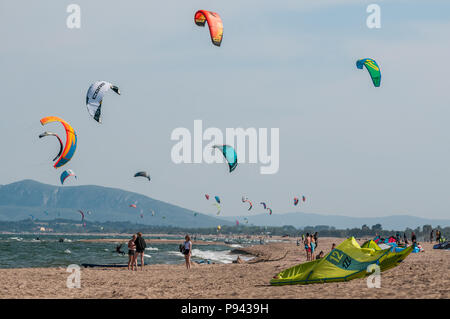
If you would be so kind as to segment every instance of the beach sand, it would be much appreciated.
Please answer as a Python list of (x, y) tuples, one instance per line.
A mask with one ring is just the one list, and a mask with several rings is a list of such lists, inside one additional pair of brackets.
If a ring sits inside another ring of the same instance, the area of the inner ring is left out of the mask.
[[(70, 289), (65, 286), (69, 274), (65, 268), (46, 268), (0, 269), (0, 298), (184, 298), (261, 298), (265, 299), (282, 298), (310, 299), (325, 298), (450, 298), (450, 251), (433, 250), (431, 243), (421, 243), (426, 252), (411, 254), (397, 267), (382, 273), (381, 288), (367, 288), (366, 279), (357, 279), (347, 282), (305, 285), (279, 286), (270, 286), (269, 281), (277, 273), (287, 268), (306, 261), (304, 250), (296, 245), (296, 241), (292, 239), (288, 242), (258, 245), (243, 249), (257, 256), (251, 261), (241, 264), (194, 264), (188, 272), (183, 265), (146, 265), (144, 271), (133, 272), (123, 269), (81, 268), (81, 289)], [(317, 254), (321, 250), (328, 253), (334, 241), (337, 245), (345, 239), (339, 238), (320, 238)], [(358, 240), (360, 244), (364, 241)]]

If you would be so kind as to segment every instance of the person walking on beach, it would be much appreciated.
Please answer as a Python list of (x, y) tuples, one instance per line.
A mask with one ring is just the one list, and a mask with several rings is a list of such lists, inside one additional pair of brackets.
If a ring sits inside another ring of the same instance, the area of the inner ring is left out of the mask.
[(192, 250), (192, 243), (189, 235), (186, 235), (185, 238), (184, 247), (184, 251), (186, 266), (187, 269), (190, 269), (190, 265), (191, 263), (190, 259)]
[[(135, 234), (131, 237), (133, 238), (128, 242), (128, 254), (129, 258), (128, 263), (128, 270), (130, 270), (130, 265), (131, 267), (132, 272), (135, 264), (136, 246), (135, 242), (137, 237)], [(135, 269), (136, 271), (137, 269), (137, 265)]]
[(430, 243), (434, 242), (433, 241), (434, 230), (432, 228), (430, 235)]
[(136, 247), (135, 264), (137, 270), (137, 260), (140, 255), (141, 266), (141, 270), (143, 270), (144, 264), (144, 252), (146, 247), (146, 243), (143, 237), (141, 232), (137, 232), (137, 237), (135, 241)]

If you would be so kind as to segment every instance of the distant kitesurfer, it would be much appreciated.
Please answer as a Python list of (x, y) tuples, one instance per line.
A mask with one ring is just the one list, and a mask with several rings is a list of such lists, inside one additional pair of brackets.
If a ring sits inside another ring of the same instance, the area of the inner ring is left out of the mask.
[(116, 247), (116, 251), (118, 254), (125, 255), (125, 252), (121, 251), (122, 244), (121, 244), (117, 246)]

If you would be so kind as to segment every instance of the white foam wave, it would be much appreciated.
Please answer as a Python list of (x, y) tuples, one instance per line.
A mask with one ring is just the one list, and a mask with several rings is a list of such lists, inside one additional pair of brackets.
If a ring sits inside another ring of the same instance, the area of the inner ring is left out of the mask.
[(154, 247), (147, 247), (149, 248), (145, 248), (145, 250), (155, 251), (160, 250), (158, 248)]

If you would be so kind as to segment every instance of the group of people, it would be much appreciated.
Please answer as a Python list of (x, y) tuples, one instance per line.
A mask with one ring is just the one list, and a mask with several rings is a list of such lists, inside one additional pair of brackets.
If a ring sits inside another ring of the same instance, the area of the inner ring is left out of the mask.
[(312, 261), (316, 259), (316, 255), (315, 257), (314, 252), (317, 248), (318, 246), (318, 232), (313, 233), (315, 234), (311, 234), (307, 233), (306, 236), (302, 233), (302, 240), (304, 244), (305, 252), (306, 250), (307, 261)]
[[(439, 243), (440, 243), (441, 239), (441, 233), (439, 229), (437, 229), (435, 230), (436, 238), (436, 242)], [(432, 243), (434, 238), (434, 231), (432, 228), (430, 235), (430, 243)]]
[(138, 259), (140, 256), (141, 270), (143, 270), (144, 266), (144, 252), (146, 247), (146, 243), (143, 237), (141, 232), (137, 232), (139, 233), (133, 235), (132, 238), (128, 243), (128, 254), (129, 258), (128, 263), (128, 270), (136, 270), (137, 272), (138, 266)]

